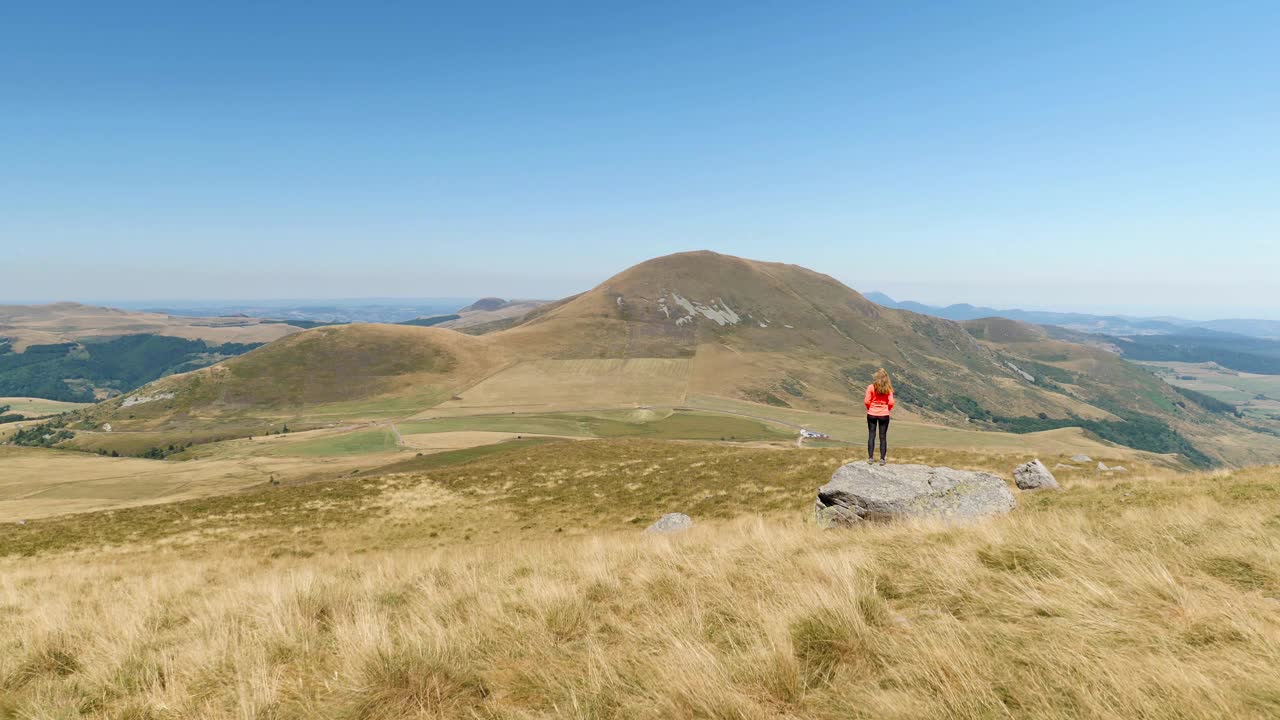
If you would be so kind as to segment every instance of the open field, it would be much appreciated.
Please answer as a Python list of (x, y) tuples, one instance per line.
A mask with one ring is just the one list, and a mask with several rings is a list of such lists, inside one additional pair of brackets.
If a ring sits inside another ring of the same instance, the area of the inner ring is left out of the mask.
[(199, 339), (215, 344), (269, 342), (297, 332), (299, 328), (280, 323), (269, 323), (256, 318), (207, 318), (181, 317), (149, 312), (129, 311), (71, 303), (56, 303), (43, 305), (0, 305), (0, 322), (4, 335), (13, 339), (13, 350), (21, 352), (31, 345), (53, 344), (99, 337), (107, 337), (136, 334), (152, 334), (191, 339)]
[(294, 443), (280, 443), (271, 449), (271, 454), (321, 457), (366, 454), (395, 451), (398, 446), (396, 437), (389, 429), (375, 428), (367, 430), (337, 434), (329, 434), (325, 436)]
[[(0, 547), (22, 556), (0, 560), (0, 717), (372, 719), (429, 718), (1121, 718), (1274, 717), (1280, 710), (1280, 478), (1274, 468), (1186, 475), (1146, 468), (1128, 478), (1066, 477), (1062, 493), (1022, 494), (1012, 515), (964, 527), (929, 522), (874, 524), (853, 531), (821, 532), (809, 520), (813, 489), (844, 459), (842, 450), (779, 450), (669, 442), (598, 441), (527, 447), (461, 465), (289, 487), (0, 528)], [(911, 460), (1007, 471), (1015, 456), (914, 450)], [(637, 531), (663, 511), (688, 511), (700, 525), (679, 537), (647, 537)]]
[(406, 395), (385, 397), (378, 397), (352, 401), (322, 404), (306, 408), (300, 413), (296, 412), (290, 413), (303, 422), (327, 422), (335, 420), (347, 421), (362, 419), (398, 418), (421, 412), (425, 409), (433, 407), (448, 399), (451, 395), (446, 389), (435, 387), (424, 387)]
[[(0, 522), (172, 502), (235, 493), (276, 480), (288, 482), (331, 476), (394, 462), (402, 452), (388, 431), (380, 429), (357, 431), (338, 429), (240, 439), (201, 445), (180, 453), (170, 460), (152, 460), (133, 457), (108, 457), (80, 452), (40, 448), (0, 447)], [(134, 449), (154, 448), (155, 434), (133, 433), (100, 433), (93, 436), (119, 440), (141, 435)]]
[[(284, 482), (361, 470), (397, 462), (406, 454), (443, 452), (501, 443), (519, 436), (559, 436), (593, 438), (642, 437), (662, 439), (749, 441), (785, 441), (793, 436), (754, 420), (722, 415), (631, 410), (587, 415), (445, 419), (373, 426), (348, 426), (279, 434), (281, 426), (262, 426), (254, 437), (242, 437), (245, 428), (212, 428), (205, 432), (80, 432), (75, 441), (78, 450), (114, 452), (130, 457), (112, 458), (92, 454), (31, 448), (5, 449), (5, 464), (0, 469), (0, 520), (45, 517), (50, 515), (164, 502), (238, 491), (273, 479)], [(173, 452), (171, 460), (143, 460), (139, 457), (153, 448)]]
[(662, 411), (648, 409), (642, 410), (601, 411), (589, 414), (564, 413), (552, 414), (445, 417), (439, 419), (411, 421), (398, 425), (404, 434), (463, 431), (481, 431), (606, 438), (617, 437), (641, 437), (664, 439), (746, 441), (769, 440), (785, 440), (796, 435), (790, 429), (752, 419), (716, 413)]
[(431, 452), (454, 451), (500, 444), (519, 439), (546, 438), (563, 438), (563, 436), (483, 431), (458, 431), (456, 432), (433, 432), (409, 435), (404, 435), (402, 439), (405, 447), (416, 451)]
[[(790, 444), (800, 426), (825, 432), (852, 445), (846, 452), (856, 457), (865, 438), (864, 418), (805, 412), (730, 400), (698, 397), (690, 401), (699, 411), (647, 407), (574, 413), (478, 415), (334, 427), (278, 434), (282, 426), (258, 420), (253, 428), (236, 426), (230, 419), (199, 432), (80, 432), (74, 442), (77, 448), (138, 457), (152, 449), (174, 449), (171, 461), (146, 461), (122, 473), (109, 459), (49, 451), (48, 455), (31, 455), (0, 470), (8, 486), (0, 492), (0, 518), (30, 518), (139, 504), (151, 504), (236, 491), (274, 479), (287, 482), (368, 470), (400, 461), (411, 453), (437, 453), (502, 443), (515, 437), (634, 438)], [(891, 458), (924, 448), (1017, 456), (1067, 457), (1081, 452), (1100, 460), (1132, 466), (1136, 462), (1174, 464), (1170, 459), (1095, 441), (1074, 428), (1022, 435), (969, 431), (895, 419), (890, 436)], [(40, 457), (50, 457), (50, 466), (41, 466)]]
[(1280, 375), (1266, 375), (1238, 372), (1207, 363), (1157, 362), (1143, 362), (1142, 365), (1160, 369), (1162, 378), (1170, 384), (1199, 392), (1234, 405), (1243, 413), (1261, 419), (1274, 420), (1280, 417)]
[(445, 402), (430, 412), (453, 411), (463, 414), (474, 412), (541, 412), (582, 409), (586, 405), (594, 408), (646, 404), (676, 405), (683, 402), (693, 361), (677, 359), (643, 358), (624, 360), (539, 360), (520, 363), (458, 393), (460, 399)]
[(0, 408), (7, 405), (11, 407), (6, 413), (19, 414), (29, 417), (38, 417), (56, 414), (89, 406), (89, 403), (77, 403), (48, 400), (39, 398), (17, 397), (0, 397)]
[(218, 462), (211, 464), (178, 463), (128, 458), (108, 458), (72, 452), (41, 449), (0, 447), (0, 521), (10, 521), (94, 510), (160, 503), (233, 492), (269, 480), (270, 465), (265, 463)]
[[(1105, 456), (1121, 458), (1142, 457), (1153, 459), (1158, 456), (1094, 440), (1077, 428), (1067, 428), (1024, 434), (969, 430), (894, 418), (889, 435), (890, 447), (917, 448), (932, 448), (979, 452), (1018, 453), (1067, 456), (1082, 453), (1097, 457)], [(866, 443), (866, 421), (864, 416), (834, 415), (779, 408), (723, 398), (694, 396), (689, 399), (689, 406), (703, 410), (736, 413), (802, 426), (854, 444)]]

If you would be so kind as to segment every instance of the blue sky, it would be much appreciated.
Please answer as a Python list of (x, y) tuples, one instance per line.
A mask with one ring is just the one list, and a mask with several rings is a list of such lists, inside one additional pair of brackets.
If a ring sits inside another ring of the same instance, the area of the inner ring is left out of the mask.
[(0, 300), (506, 295), (552, 297), (585, 289), (624, 267), (660, 254), (699, 248), (811, 266), (859, 288), (926, 302), (1132, 312), (1280, 317), (1280, 48), (1280, 4), (1272, 2), (1178, 3), (718, 3), (62, 3), (8, 3), (0, 16)]

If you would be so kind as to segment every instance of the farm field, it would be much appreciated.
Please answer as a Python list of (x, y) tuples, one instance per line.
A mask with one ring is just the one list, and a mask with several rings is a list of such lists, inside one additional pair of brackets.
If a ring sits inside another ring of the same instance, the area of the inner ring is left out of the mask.
[(383, 419), (398, 418), (414, 414), (437, 405), (450, 397), (450, 393), (442, 388), (434, 387), (426, 387), (407, 394), (350, 401), (319, 404), (308, 407), (299, 413), (290, 413), (290, 416), (296, 416), (299, 422), (313, 422), (318, 423), (338, 421), (347, 422), (360, 419)]
[(514, 411), (521, 413), (558, 411), (646, 404), (679, 405), (685, 396), (692, 365), (692, 360), (643, 358), (637, 359), (563, 360), (540, 360), (524, 362), (498, 373), (458, 393), (459, 399), (446, 401), (429, 411), (430, 415), (455, 414), (483, 414)]
[(39, 398), (17, 397), (0, 397), (0, 408), (7, 405), (11, 408), (3, 414), (18, 414), (28, 417), (40, 417), (87, 407), (92, 404), (55, 401)]
[(1143, 362), (1139, 364), (1157, 369), (1161, 378), (1173, 385), (1195, 391), (1237, 406), (1238, 410), (1257, 419), (1275, 420), (1280, 419), (1280, 375), (1268, 375), (1245, 373), (1226, 369), (1211, 363), (1155, 362)]
[(712, 413), (646, 410), (603, 411), (590, 414), (550, 414), (447, 417), (431, 420), (409, 421), (398, 426), (402, 433), (426, 433), (468, 430), (603, 438), (622, 437), (643, 437), (662, 439), (744, 441), (785, 440), (795, 437), (795, 433), (789, 429), (752, 419)]
[(338, 433), (327, 433), (320, 437), (296, 442), (278, 443), (267, 452), (273, 454), (306, 457), (326, 457), (391, 452), (396, 451), (399, 446), (395, 434), (389, 429), (378, 427), (372, 429)]

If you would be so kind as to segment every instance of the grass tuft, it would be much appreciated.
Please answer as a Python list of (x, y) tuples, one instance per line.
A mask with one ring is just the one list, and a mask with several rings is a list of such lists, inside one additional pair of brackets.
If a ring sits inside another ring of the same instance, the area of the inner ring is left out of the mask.
[(344, 718), (351, 720), (399, 720), (403, 718), (455, 718), (479, 704), (488, 692), (478, 676), (460, 667), (455, 660), (435, 650), (420, 648), (377, 649), (364, 662), (353, 686), (347, 690), (349, 698)]

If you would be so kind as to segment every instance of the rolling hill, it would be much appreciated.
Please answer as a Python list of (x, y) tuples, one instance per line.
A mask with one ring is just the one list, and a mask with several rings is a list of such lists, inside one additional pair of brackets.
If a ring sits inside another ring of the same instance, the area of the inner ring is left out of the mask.
[(131, 390), (158, 377), (210, 365), (301, 330), (288, 324), (264, 322), (253, 318), (191, 318), (90, 306), (73, 303), (59, 303), (50, 305), (0, 306), (0, 396), (31, 396), (62, 401), (84, 402), (111, 397)]
[(360, 406), (376, 407), (385, 402), (396, 408), (429, 407), (451, 397), (452, 393), (483, 378), (501, 365), (502, 351), (485, 340), (444, 329), (382, 324), (353, 324), (321, 327), (296, 334), (210, 367), (156, 381), (135, 393), (100, 404), (93, 410), (94, 418), (140, 429), (217, 419), (275, 417), (290, 418), (305, 414), (327, 416), (360, 415)]
[(419, 318), (407, 321), (401, 324), (464, 330), (473, 334), (480, 334), (508, 327), (518, 323), (524, 316), (546, 303), (538, 300), (506, 300), (494, 297), (488, 297), (479, 300), (450, 314)]
[[(704, 251), (661, 257), (630, 268), (582, 294), (539, 307), (503, 329), (475, 337), (440, 327), (357, 325), (325, 327), (299, 333), (213, 367), (160, 380), (130, 396), (102, 404), (86, 416), (88, 423), (112, 422), (119, 428), (148, 429), (240, 419), (277, 418), (294, 422), (389, 417), (432, 417), (559, 412), (649, 406), (676, 408), (718, 398), (747, 402), (764, 416), (772, 409), (861, 416), (863, 391), (873, 370), (882, 365), (895, 375), (902, 418), (1020, 433), (1079, 425), (1113, 442), (1155, 452), (1178, 453), (1200, 464), (1235, 458), (1236, 445), (1213, 440), (1229, 433), (1252, 442), (1251, 432), (1192, 403), (1144, 370), (1103, 349), (1052, 339), (1042, 328), (997, 318), (961, 323), (878, 306), (831, 277), (798, 266), (754, 261)], [(1192, 429), (1209, 446), (1203, 450), (1184, 436)]]
[(0, 305), (0, 337), (9, 338), (13, 351), (22, 352), (29, 346), (76, 342), (94, 338), (108, 338), (143, 334), (204, 341), (216, 345), (227, 343), (254, 344), (270, 342), (296, 332), (300, 329), (283, 323), (248, 317), (185, 317), (149, 312), (142, 312), (65, 302), (42, 305)]

